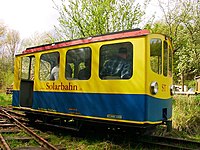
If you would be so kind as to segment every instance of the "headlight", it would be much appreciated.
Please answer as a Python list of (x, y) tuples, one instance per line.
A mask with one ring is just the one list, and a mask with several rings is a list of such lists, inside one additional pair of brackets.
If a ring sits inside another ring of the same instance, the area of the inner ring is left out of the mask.
[(155, 80), (154, 82), (152, 82), (150, 86), (150, 90), (151, 94), (155, 95), (156, 93), (157, 95), (158, 89), (158, 84)]
[(170, 92), (171, 96), (175, 94), (175, 87), (176, 86), (172, 85), (170, 87)]

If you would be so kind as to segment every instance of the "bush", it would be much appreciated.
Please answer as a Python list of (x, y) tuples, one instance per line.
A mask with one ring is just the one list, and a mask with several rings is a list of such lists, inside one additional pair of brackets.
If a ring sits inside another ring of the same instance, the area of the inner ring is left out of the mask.
[(13, 84), (14, 78), (14, 73), (13, 75), (12, 71), (9, 70), (5, 72), (2, 71), (0, 75), (0, 89), (4, 90), (8, 87), (9, 87)]
[(180, 130), (178, 131), (182, 131), (186, 132), (191, 135), (198, 134), (200, 133), (200, 118), (199, 113), (200, 115), (200, 96), (185, 96), (181, 95), (183, 96), (174, 96), (173, 114), (173, 128)]
[(4, 93), (0, 93), (0, 106), (7, 106), (11, 105), (12, 101), (12, 95), (11, 94), (7, 95)]
[(188, 91), (190, 88), (194, 88), (195, 90), (196, 82), (195, 80), (186, 80), (185, 83), (185, 85), (189, 86), (188, 87)]

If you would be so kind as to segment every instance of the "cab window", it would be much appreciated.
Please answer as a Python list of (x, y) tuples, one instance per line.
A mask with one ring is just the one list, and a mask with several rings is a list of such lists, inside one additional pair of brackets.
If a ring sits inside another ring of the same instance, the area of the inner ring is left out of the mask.
[(29, 56), (27, 57), (22, 57), (22, 64), (21, 75), (21, 79), (32, 80), (34, 80), (34, 73), (35, 61), (35, 57), (33, 56)]
[(163, 67), (163, 75), (166, 76), (167, 76), (168, 72), (168, 44), (165, 40), (164, 43), (164, 54)]
[(169, 47), (169, 76), (172, 76), (172, 60), (173, 62), (172, 57), (172, 49), (170, 45)]
[(155, 73), (162, 74), (162, 40), (160, 39), (151, 39), (150, 42), (150, 62), (151, 68)]

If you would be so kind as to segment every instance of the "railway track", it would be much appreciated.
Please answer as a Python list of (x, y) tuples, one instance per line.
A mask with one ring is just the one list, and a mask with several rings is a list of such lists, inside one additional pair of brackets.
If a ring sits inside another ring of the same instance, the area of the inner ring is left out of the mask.
[[(0, 108), (0, 139), (1, 145), (3, 145), (2, 149), (6, 149), (7, 150), (11, 149), (8, 143), (12, 140), (21, 140), (26, 141), (34, 139), (37, 143), (40, 143), (36, 146), (37, 145), (32, 146), (27, 146), (27, 148), (23, 147), (23, 149), (64, 149), (62, 148), (56, 148), (60, 146), (54, 146), (50, 144), (44, 139), (35, 134), (34, 132), (25, 126), (27, 128), (24, 128), (24, 126), (21, 122), (28, 124), (28, 120), (25, 119), (25, 115), (12, 110), (13, 109), (8, 109), (6, 110), (2, 108)], [(158, 136), (136, 136), (138, 137), (134, 137), (133, 143), (136, 143), (136, 146), (138, 143), (142, 144), (142, 148), (153, 149), (168, 149), (195, 150), (200, 150), (200, 142), (191, 141), (183, 139), (177, 138)], [(22, 132), (22, 131), (26, 133), (26, 135), (30, 135), (27, 137), (22, 136), (19, 138), (20, 137), (13, 138), (5, 136), (6, 135), (12, 134), (12, 136), (16, 133)], [(43, 122), (42, 127), (47, 128), (49, 127), (49, 125), (44, 123)], [(37, 123), (31, 125), (39, 127), (40, 123), (35, 122)], [(55, 128), (60, 129), (64, 129), (62, 128), (57, 126), (53, 126), (54, 130)], [(120, 139), (121, 134), (120, 136), (116, 136), (122, 141), (124, 140), (124, 136)], [(97, 137), (95, 133), (94, 138)], [(15, 117), (11, 116), (15, 114)], [(21, 148), (16, 148), (19, 149)]]
[(157, 147), (164, 149), (170, 149), (175, 150), (175, 149), (179, 150), (177, 149), (186, 150), (200, 150), (200, 142), (196, 142), (194, 141), (188, 140), (177, 138), (168, 137), (158, 136), (145, 136), (141, 138), (139, 138), (139, 142), (140, 142), (145, 146), (153, 148), (151, 147), (159, 148)]
[[(58, 150), (58, 148), (57, 148), (51, 144), (45, 139), (38, 135), (32, 130), (23, 124), (17, 119), (5, 110), (4, 108), (0, 107), (0, 138), (1, 146), (0, 144), (1, 149), (5, 150), (18, 149), (35, 149), (39, 150), (41, 149)], [(25, 142), (24, 146), (20, 147), (14, 148), (11, 143), (19, 143), (17, 142), (21, 141), (21, 143)], [(29, 142), (27, 142), (31, 140), (33, 141)]]

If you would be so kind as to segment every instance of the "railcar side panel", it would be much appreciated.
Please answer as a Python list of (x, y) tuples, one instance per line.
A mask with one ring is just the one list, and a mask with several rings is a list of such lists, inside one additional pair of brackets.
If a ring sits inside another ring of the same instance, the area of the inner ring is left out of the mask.
[[(156, 99), (152, 97), (145, 95), (136, 95), (126, 94), (128, 95), (120, 94), (99, 94), (89, 93), (85, 94), (81, 93), (66, 93), (58, 92), (54, 93), (50, 92), (34, 92), (34, 97), (33, 104), (32, 108), (38, 110), (45, 110), (70, 114), (82, 116), (99, 117), (99, 119), (107, 118), (116, 119), (120, 119), (121, 121), (126, 120), (145, 123), (146, 122), (157, 122), (163, 119), (162, 108), (170, 107), (172, 101), (168, 100)], [(18, 106), (18, 100), (17, 95), (19, 94), (15, 91), (15, 96), (13, 102), (13, 106)], [(171, 117), (171, 114), (168, 114), (168, 117)], [(149, 108), (151, 109), (146, 109), (146, 107)]]
[[(25, 96), (25, 101), (31, 101), (31, 107), (29, 102), (27, 106), (32, 110), (56, 112), (65, 114), (71, 116), (88, 117), (92, 119), (107, 120), (116, 120), (120, 122), (128, 122), (140, 124), (148, 123), (153, 124), (161, 123), (163, 120), (170, 119), (172, 115), (172, 101), (169, 88), (172, 83), (172, 79), (169, 75), (163, 76), (164, 72), (158, 73), (152, 71), (151, 56), (155, 55), (150, 52), (151, 48), (150, 44), (152, 39), (161, 39), (161, 41), (165, 41), (165, 37), (161, 35), (146, 35), (144, 36), (134, 37), (123, 39), (97, 42), (71, 46), (47, 50), (33, 53), (29, 53), (16, 56), (15, 63), (15, 71), (14, 88), (12, 106), (24, 108), (23, 107), (20, 102), (21, 89), (20, 88), (23, 83), (21, 79), (23, 70), (23, 58), (26, 57), (30, 58), (30, 65), (32, 68), (28, 70), (28, 74), (32, 74), (33, 78), (28, 77), (27, 82), (33, 84), (33, 95), (31, 100)], [(100, 62), (100, 50), (105, 45), (119, 44), (122, 43), (132, 45), (132, 76), (128, 79), (118, 80), (120, 79), (114, 79), (104, 80), (99, 77), (100, 72), (99, 70)], [(88, 80), (66, 79), (65, 74), (65, 65), (67, 62), (66, 56), (71, 50), (84, 49), (84, 48), (91, 49), (91, 75)], [(41, 58), (46, 54), (50, 54), (51, 53), (55, 53), (59, 55), (60, 71), (58, 80), (53, 81), (48, 79), (44, 81), (40, 79)], [(152, 94), (150, 90), (150, 84), (155, 81), (158, 83), (159, 88), (157, 94)], [(165, 54), (162, 51), (162, 60), (164, 65)], [(161, 70), (164, 70), (163, 65)]]

